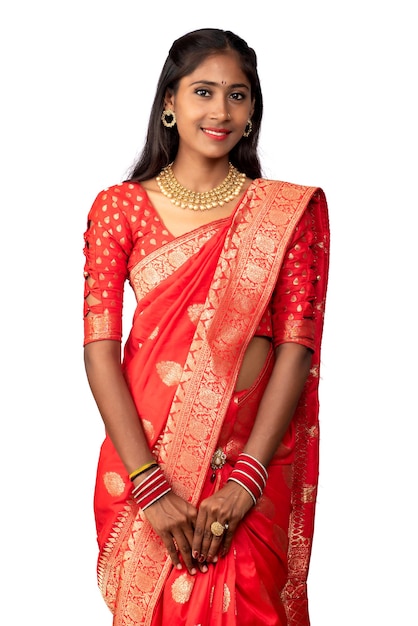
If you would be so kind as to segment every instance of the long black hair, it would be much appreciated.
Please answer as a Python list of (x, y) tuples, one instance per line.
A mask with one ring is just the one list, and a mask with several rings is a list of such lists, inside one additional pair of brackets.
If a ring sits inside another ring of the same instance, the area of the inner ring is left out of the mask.
[(251, 178), (261, 177), (261, 168), (257, 150), (263, 107), (261, 88), (257, 68), (257, 58), (253, 49), (241, 38), (232, 32), (218, 29), (200, 29), (189, 33), (174, 41), (164, 65), (158, 82), (155, 96), (151, 111), (146, 139), (142, 152), (131, 170), (128, 180), (138, 182), (152, 178), (160, 173), (161, 169), (173, 161), (178, 151), (179, 139), (177, 127), (167, 128), (161, 123), (161, 115), (164, 108), (164, 102), (167, 90), (175, 94), (180, 80), (191, 73), (210, 55), (228, 50), (234, 50), (239, 56), (242, 71), (250, 82), (251, 96), (254, 100), (254, 112), (251, 118), (253, 130), (247, 138), (243, 137), (232, 150), (229, 157), (234, 166)]

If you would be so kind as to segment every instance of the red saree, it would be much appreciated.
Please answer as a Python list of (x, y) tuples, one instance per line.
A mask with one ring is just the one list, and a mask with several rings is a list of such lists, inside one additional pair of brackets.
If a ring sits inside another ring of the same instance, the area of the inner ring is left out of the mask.
[[(312, 246), (315, 277), (312, 321), (314, 327), (312, 368), (292, 423), (269, 468), (269, 478), (263, 496), (238, 527), (231, 550), (205, 573), (190, 577), (186, 570), (173, 570), (162, 543), (130, 497), (131, 482), (109, 439), (105, 439), (100, 453), (95, 494), (95, 511), (99, 543), (98, 578), (103, 597), (114, 615), (114, 626), (164, 625), (183, 626), (249, 626), (262, 623), (273, 626), (305, 626), (309, 624), (306, 584), (312, 541), (318, 469), (318, 388), (321, 338), (328, 269), (328, 221), (325, 197), (320, 189), (258, 179), (252, 183), (231, 217), (208, 224), (176, 239), (165, 230), (140, 185), (127, 183), (100, 193), (91, 211), (86, 240), (86, 275), (93, 276), (100, 289), (99, 305), (86, 316), (85, 342), (121, 338), (121, 287), (127, 276), (138, 299), (133, 324), (124, 352), (123, 369), (150, 445), (174, 491), (195, 505), (225, 483), (249, 435), (273, 362), (273, 348), (261, 375), (249, 390), (234, 393), (235, 383), (247, 345), (255, 334), (272, 297), (288, 247), (303, 215), (309, 213), (313, 236)], [(299, 341), (305, 324), (291, 315), (285, 325), (281, 341)], [(227, 461), (212, 483), (211, 458), (218, 447), (226, 453)]]

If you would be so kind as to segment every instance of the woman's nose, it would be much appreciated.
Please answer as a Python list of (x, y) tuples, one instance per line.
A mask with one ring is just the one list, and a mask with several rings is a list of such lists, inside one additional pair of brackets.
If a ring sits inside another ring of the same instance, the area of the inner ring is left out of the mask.
[(223, 99), (216, 102), (216, 106), (213, 109), (211, 116), (212, 119), (221, 120), (230, 120), (231, 118), (229, 111), (229, 108), (227, 102), (226, 103)]

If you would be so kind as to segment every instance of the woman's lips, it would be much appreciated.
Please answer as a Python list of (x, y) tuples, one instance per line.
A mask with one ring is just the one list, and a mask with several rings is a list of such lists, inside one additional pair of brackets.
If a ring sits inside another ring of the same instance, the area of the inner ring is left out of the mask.
[(208, 136), (215, 140), (221, 141), (222, 140), (226, 139), (231, 132), (231, 131), (227, 129), (209, 128), (202, 128), (202, 131)]

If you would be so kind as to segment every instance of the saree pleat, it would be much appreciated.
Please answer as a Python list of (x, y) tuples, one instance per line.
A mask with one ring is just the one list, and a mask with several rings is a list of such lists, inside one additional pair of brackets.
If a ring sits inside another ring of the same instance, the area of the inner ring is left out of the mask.
[[(255, 182), (230, 219), (215, 222), (167, 243), (140, 260), (130, 272), (130, 280), (138, 300), (132, 330), (125, 346), (123, 368), (149, 443), (174, 491), (195, 505), (224, 484), (249, 434), (274, 361), (272, 352), (262, 373), (250, 390), (235, 392), (235, 382), (247, 347), (271, 298), (292, 233), (305, 210), (311, 211), (316, 241), (314, 245), (317, 277), (315, 300), (315, 348), (311, 372), (290, 427), (269, 468), (269, 478), (263, 496), (238, 527), (230, 552), (205, 573), (190, 577), (186, 571), (173, 570), (163, 544), (130, 497), (131, 483), (110, 441), (106, 439), (101, 450), (94, 498), (100, 550), (98, 568), (100, 590), (114, 615), (114, 626), (161, 626), (234, 625), (305, 626), (309, 624), (306, 584), (311, 549), (318, 471), (318, 388), (321, 338), (328, 267), (328, 227), (325, 197), (320, 189), (261, 180)], [(211, 457), (219, 445), (226, 452), (227, 461), (212, 483)]]

